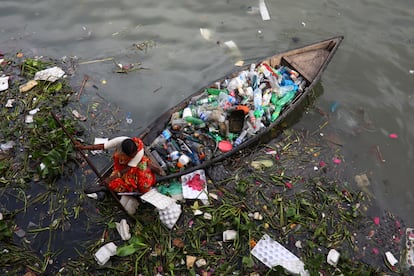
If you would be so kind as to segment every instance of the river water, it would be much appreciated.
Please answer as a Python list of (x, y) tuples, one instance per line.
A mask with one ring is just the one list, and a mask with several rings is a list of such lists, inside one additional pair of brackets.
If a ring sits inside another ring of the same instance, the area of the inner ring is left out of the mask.
[[(341, 139), (342, 149), (357, 173), (365, 173), (369, 176), (372, 192), (381, 207), (397, 214), (410, 226), (414, 226), (414, 169), (414, 128), (410, 127), (414, 122), (414, 0), (347, 0), (323, 0), (289, 1), (265, 0), (271, 20), (261, 20), (257, 0), (165, 1), (133, 0), (111, 1), (76, 0), (70, 1), (46, 0), (29, 0), (11, 1), (1, 0), (0, 5), (0, 50), (5, 53), (24, 52), (28, 55), (46, 56), (53, 58), (76, 57), (81, 62), (76, 71), (79, 85), (84, 74), (88, 74), (98, 87), (101, 95), (131, 114), (133, 121), (129, 134), (136, 133), (156, 116), (198, 89), (233, 69), (236, 61), (241, 59), (245, 62), (338, 35), (344, 35), (345, 39), (322, 77), (323, 94), (317, 99), (316, 105), (330, 115), (329, 125)], [(126, 74), (113, 73), (116, 68), (114, 61), (123, 65), (133, 64), (144, 69)], [(223, 43), (231, 40), (239, 47), (239, 54), (229, 50)], [(200, 34), (200, 27), (211, 31), (209, 41)], [(331, 113), (330, 108), (332, 102), (337, 102), (338, 108)], [(397, 140), (389, 138), (390, 133), (398, 134)], [(85, 94), (94, 88), (86, 87)], [(386, 162), (380, 160), (379, 151)], [(113, 61), (104, 61), (112, 57)]]

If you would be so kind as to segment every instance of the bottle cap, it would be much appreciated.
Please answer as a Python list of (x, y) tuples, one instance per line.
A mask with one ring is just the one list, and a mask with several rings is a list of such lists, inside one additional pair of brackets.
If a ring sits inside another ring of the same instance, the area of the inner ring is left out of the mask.
[(220, 151), (224, 152), (228, 152), (228, 151), (232, 150), (233, 147), (230, 141), (226, 140), (222, 140), (224, 141), (220, 141), (218, 145)]

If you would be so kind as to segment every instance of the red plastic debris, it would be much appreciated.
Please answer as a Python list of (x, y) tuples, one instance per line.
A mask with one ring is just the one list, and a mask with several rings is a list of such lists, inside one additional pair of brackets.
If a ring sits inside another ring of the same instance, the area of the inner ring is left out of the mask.
[(291, 189), (293, 186), (290, 182), (286, 182), (285, 185), (287, 188)]
[(378, 217), (374, 217), (373, 220), (375, 225), (379, 225), (380, 223), (380, 218)]
[(205, 182), (201, 179), (200, 174), (197, 174), (193, 176), (186, 184), (193, 189), (199, 191), (203, 190)]
[(393, 139), (397, 139), (398, 137), (399, 136), (395, 133), (391, 133), (390, 135), (389, 133), (389, 138)]

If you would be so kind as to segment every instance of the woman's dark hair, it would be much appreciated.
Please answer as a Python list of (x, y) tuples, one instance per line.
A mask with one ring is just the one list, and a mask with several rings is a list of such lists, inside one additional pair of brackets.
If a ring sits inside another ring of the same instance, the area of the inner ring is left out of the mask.
[(133, 157), (137, 150), (137, 147), (134, 141), (133, 140), (128, 138), (129, 139), (126, 139), (122, 142), (121, 147), (123, 152), (130, 157)]

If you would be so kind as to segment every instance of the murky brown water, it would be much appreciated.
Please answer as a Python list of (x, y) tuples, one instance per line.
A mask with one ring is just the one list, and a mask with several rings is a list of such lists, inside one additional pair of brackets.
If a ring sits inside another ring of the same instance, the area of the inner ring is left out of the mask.
[[(80, 61), (87, 61), (111, 58), (117, 63), (141, 66), (146, 69), (126, 74), (113, 73), (116, 68), (111, 60), (80, 65), (77, 72), (80, 84), (84, 74), (90, 75), (99, 86), (99, 91), (106, 99), (132, 114), (133, 123), (129, 134), (135, 134), (156, 116), (199, 88), (231, 70), (235, 61), (242, 59), (247, 61), (338, 35), (344, 35), (345, 39), (322, 78), (323, 93), (316, 102), (319, 107), (329, 113), (332, 101), (339, 102), (338, 108), (330, 114), (330, 125), (341, 139), (349, 163), (353, 164), (356, 173), (367, 173), (371, 181), (371, 189), (380, 206), (397, 214), (404, 219), (408, 226), (414, 226), (414, 190), (412, 186), (414, 177), (413, 163), (414, 159), (414, 102), (413, 94), (414, 80), (414, 2), (410, 0), (387, 1), (383, 0), (345, 1), (312, 0), (291, 2), (266, 0), (271, 20), (263, 21), (259, 13), (254, 13), (259, 1), (234, 0), (210, 1), (84, 1), (31, 0), (4, 1), (0, 1), (0, 50), (5, 53), (23, 52), (56, 58), (77, 56)], [(233, 55), (222, 43), (232, 40), (239, 46), (240, 56)], [(200, 34), (200, 27), (212, 30), (211, 40), (205, 40)], [(148, 42), (146, 50), (139, 50), (134, 44)], [(305, 121), (309, 128), (317, 128), (319, 122)], [(378, 145), (385, 162), (381, 162), (375, 149)], [(389, 133), (396, 133), (399, 139), (389, 139)], [(93, 90), (87, 87), (84, 93)]]

